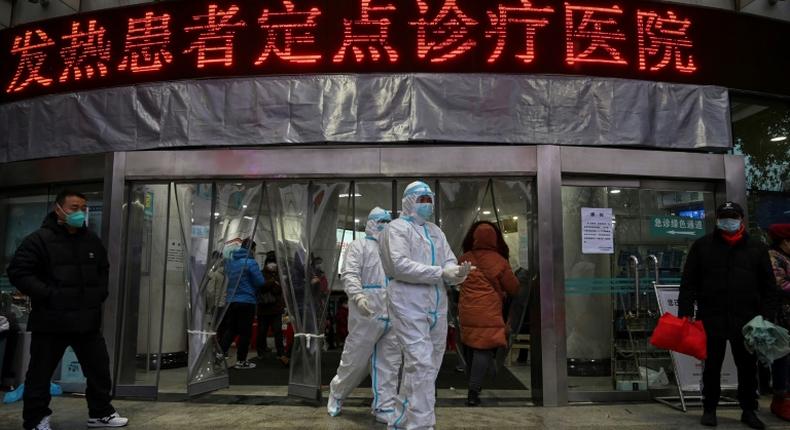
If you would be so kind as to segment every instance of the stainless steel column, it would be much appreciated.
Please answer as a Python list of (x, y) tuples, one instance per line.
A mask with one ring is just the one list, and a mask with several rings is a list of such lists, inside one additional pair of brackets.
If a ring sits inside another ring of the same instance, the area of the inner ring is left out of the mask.
[(743, 156), (737, 155), (725, 155), (724, 160), (726, 199), (732, 201), (739, 203), (742, 207), (746, 208), (747, 199), (746, 190), (745, 160)]
[[(114, 368), (117, 358), (118, 349), (117, 344), (121, 319), (121, 292), (124, 239), (124, 210), (126, 202), (125, 182), (126, 160), (126, 153), (122, 152), (106, 154), (103, 197), (104, 199), (102, 219), (102, 236), (104, 244), (107, 249), (110, 267), (109, 272), (109, 295), (105, 303), (103, 319), (103, 330), (110, 358), (110, 370)], [(112, 374), (116, 375), (114, 369)]]
[(565, 309), (562, 216), (562, 185), (560, 148), (556, 146), (538, 146), (537, 151), (538, 249), (539, 260), (540, 350), (540, 358), (542, 367), (541, 384), (541, 401), (544, 406), (561, 406), (567, 404), (567, 367), (565, 333)]

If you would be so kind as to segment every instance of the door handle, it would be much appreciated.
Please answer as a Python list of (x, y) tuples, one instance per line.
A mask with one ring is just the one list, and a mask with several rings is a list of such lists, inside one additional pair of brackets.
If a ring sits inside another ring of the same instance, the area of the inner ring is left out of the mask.
[[(654, 272), (654, 287), (659, 284), (660, 275), (659, 266), (659, 261), (656, 255), (652, 254), (647, 256), (648, 260), (653, 262)], [(651, 310), (650, 304), (648, 307), (648, 317), (653, 317), (655, 316)]]
[(647, 256), (648, 260), (653, 262), (654, 268), (655, 283), (659, 285), (659, 263), (658, 259), (655, 255), (651, 254)]
[(629, 258), (633, 266), (634, 270), (635, 292), (635, 317), (639, 317), (640, 301), (640, 289), (639, 266), (639, 259), (634, 255), (630, 255)]

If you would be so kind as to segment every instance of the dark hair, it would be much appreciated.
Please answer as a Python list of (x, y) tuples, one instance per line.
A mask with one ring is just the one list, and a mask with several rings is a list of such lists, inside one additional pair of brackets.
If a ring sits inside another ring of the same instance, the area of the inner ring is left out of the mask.
[(64, 203), (66, 198), (73, 196), (75, 196), (87, 201), (87, 197), (83, 194), (79, 192), (69, 189), (64, 189), (58, 193), (55, 200), (58, 205), (62, 206)]
[(496, 224), (488, 221), (478, 221), (471, 226), (464, 239), (462, 245), (462, 250), (465, 254), (473, 249), (474, 241), (474, 233), (477, 228), (478, 227), (483, 224), (488, 224), (493, 228), (496, 234), (497, 242), (497, 251), (505, 260), (509, 259), (509, 248), (504, 239), (502, 232)]
[(241, 248), (249, 250), (252, 249), (252, 250), (256, 249), (256, 242), (249, 238), (247, 238), (242, 241)]

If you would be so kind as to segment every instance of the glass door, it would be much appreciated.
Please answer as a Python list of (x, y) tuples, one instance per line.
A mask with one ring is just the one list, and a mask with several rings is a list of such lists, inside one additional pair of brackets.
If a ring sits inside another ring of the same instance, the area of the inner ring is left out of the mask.
[(672, 363), (668, 353), (652, 349), (648, 340), (659, 316), (653, 287), (654, 283), (678, 285), (686, 254), (692, 242), (712, 230), (715, 205), (713, 187), (703, 184), (643, 183), (628, 186), (566, 186), (562, 188), (568, 382), (570, 391), (646, 391), (650, 388), (668, 388), (669, 381), (674, 381)]
[(171, 185), (167, 184), (135, 184), (129, 188), (129, 196), (124, 213), (126, 223), (124, 257), (124, 280), (121, 298), (120, 339), (116, 372), (116, 395), (132, 397), (157, 398), (160, 372), (163, 367), (163, 348), (168, 354), (169, 359), (164, 368), (170, 367), (170, 362), (185, 350), (177, 335), (184, 326), (175, 321), (165, 324), (163, 317), (167, 304), (178, 306), (180, 297), (168, 285), (167, 246), (171, 225), (169, 221)]

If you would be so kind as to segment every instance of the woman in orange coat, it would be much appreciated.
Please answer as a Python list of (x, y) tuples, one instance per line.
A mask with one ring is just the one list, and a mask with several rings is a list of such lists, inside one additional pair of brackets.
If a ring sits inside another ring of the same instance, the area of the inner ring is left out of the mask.
[(462, 341), (472, 361), (468, 363), (469, 377), (468, 406), (476, 406), (480, 404), (479, 396), (483, 379), (489, 367), (493, 365), (496, 349), (507, 346), (506, 331), (506, 324), (503, 317), (503, 305), (507, 294), (516, 295), (519, 287), (519, 282), (508, 263), (509, 251), (501, 232), (495, 224), (485, 221), (479, 221), (472, 226), (464, 239), (463, 246), (464, 253), (459, 262), (469, 262), (478, 269), (471, 272), (462, 286), (459, 302), (459, 313)]

